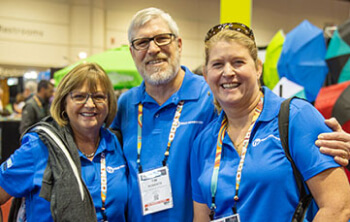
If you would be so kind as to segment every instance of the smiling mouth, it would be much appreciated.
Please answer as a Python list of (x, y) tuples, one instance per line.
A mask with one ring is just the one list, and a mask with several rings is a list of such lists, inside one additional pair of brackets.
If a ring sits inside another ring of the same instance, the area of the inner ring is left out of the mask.
[(164, 62), (164, 59), (157, 59), (153, 60), (146, 62), (147, 65), (151, 65), (158, 64)]
[(87, 117), (92, 117), (98, 115), (95, 113), (81, 113), (82, 116)]
[(239, 83), (225, 83), (220, 86), (223, 87), (225, 89), (231, 89), (236, 88), (241, 84)]

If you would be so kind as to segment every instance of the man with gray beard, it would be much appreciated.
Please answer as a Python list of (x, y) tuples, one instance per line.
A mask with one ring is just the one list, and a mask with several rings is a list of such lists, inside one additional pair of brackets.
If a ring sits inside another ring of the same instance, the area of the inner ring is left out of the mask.
[[(128, 30), (128, 38), (130, 45), (130, 51), (138, 71), (144, 79), (140, 86), (131, 89), (119, 97), (117, 115), (111, 126), (112, 130), (117, 130), (122, 133), (124, 153), (129, 167), (129, 188), (128, 221), (135, 222), (193, 222), (193, 209), (191, 193), (190, 170), (189, 160), (191, 147), (195, 138), (204, 127), (217, 116), (214, 110), (213, 97), (208, 86), (202, 76), (195, 75), (187, 67), (179, 65), (182, 48), (182, 42), (177, 25), (170, 15), (157, 8), (147, 8), (135, 13)], [(348, 164), (350, 145), (350, 136), (342, 132), (331, 134), (324, 134), (323, 138), (329, 143), (320, 140), (318, 145), (327, 147), (326, 152), (338, 158), (344, 164)], [(339, 125), (331, 121), (330, 124), (339, 129)]]
[(130, 90), (119, 98), (117, 115), (111, 128), (121, 130), (123, 138), (123, 148), (128, 164), (130, 181), (128, 221), (158, 221), (164, 221), (169, 222), (173, 221), (190, 222), (193, 218), (193, 208), (192, 204), (189, 161), (191, 144), (196, 136), (216, 115), (214, 111), (213, 100), (210, 90), (203, 77), (193, 74), (187, 67), (179, 65), (182, 48), (182, 42), (177, 25), (170, 15), (156, 8), (147, 8), (136, 13), (129, 27), (128, 34), (131, 53), (137, 68), (144, 80), (141, 85)]

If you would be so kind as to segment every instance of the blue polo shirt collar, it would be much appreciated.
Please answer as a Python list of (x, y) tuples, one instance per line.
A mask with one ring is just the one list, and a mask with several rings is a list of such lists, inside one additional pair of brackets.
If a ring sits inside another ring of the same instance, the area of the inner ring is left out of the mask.
[(261, 114), (258, 119), (258, 121), (270, 121), (278, 116), (279, 111), (281, 102), (283, 99), (277, 96), (270, 90), (266, 87), (263, 87), (264, 100), (263, 109)]
[[(263, 109), (257, 121), (270, 121), (278, 116), (279, 111), (281, 102), (275, 102), (279, 100), (283, 100), (282, 98), (275, 96), (273, 92), (267, 88), (263, 87), (264, 98), (265, 96), (264, 102)], [(215, 131), (215, 137), (217, 137), (221, 126), (222, 121), (226, 113), (222, 110), (214, 126)], [(227, 139), (225, 135), (224, 142), (225, 143), (231, 143), (231, 141), (227, 136)]]
[[(177, 104), (180, 102), (178, 101), (198, 100), (200, 96), (201, 91), (201, 87), (195, 88), (193, 88), (193, 84), (192, 83), (196, 77), (187, 67), (183, 66), (180, 67), (185, 71), (185, 75), (181, 86), (179, 90), (171, 96), (168, 100), (164, 105), (166, 105), (170, 103)], [(148, 103), (156, 103), (154, 99), (150, 96), (148, 94), (145, 89), (145, 85), (144, 81), (143, 81), (140, 86), (137, 87), (136, 97), (133, 97), (131, 102), (136, 105), (136, 104), (143, 103), (141, 104)]]

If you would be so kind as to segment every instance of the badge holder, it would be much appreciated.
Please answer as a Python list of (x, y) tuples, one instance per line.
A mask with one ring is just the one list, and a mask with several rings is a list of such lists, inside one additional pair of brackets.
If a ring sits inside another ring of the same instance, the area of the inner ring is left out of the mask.
[(240, 222), (240, 219), (239, 214), (236, 214), (226, 217), (214, 220), (211, 220), (211, 222)]
[(165, 210), (173, 207), (173, 200), (170, 180), (168, 166), (164, 166), (159, 168), (138, 174), (138, 179), (141, 197), (143, 215), (146, 215)]

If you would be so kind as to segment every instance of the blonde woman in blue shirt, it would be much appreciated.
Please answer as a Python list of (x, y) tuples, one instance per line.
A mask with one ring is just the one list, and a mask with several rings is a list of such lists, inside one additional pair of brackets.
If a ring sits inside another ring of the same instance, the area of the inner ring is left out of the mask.
[[(222, 110), (218, 119), (210, 123), (198, 136), (194, 143), (191, 159), (191, 176), (194, 205), (194, 222), (217, 221), (267, 221), (272, 222), (291, 221), (295, 209), (299, 200), (299, 193), (290, 163), (287, 159), (280, 142), (278, 126), (278, 112), (283, 99), (273, 94), (269, 89), (260, 87), (259, 82), (263, 66), (257, 56), (257, 49), (252, 30), (240, 23), (229, 23), (216, 26), (209, 30), (205, 39), (206, 53), (204, 76), (212, 91), (218, 106)], [(313, 219), (317, 221), (348, 221), (350, 217), (350, 187), (343, 169), (330, 157), (320, 153), (315, 141), (320, 133), (331, 131), (324, 123), (324, 119), (310, 103), (296, 99), (291, 102), (289, 133), (289, 143), (291, 155), (305, 182), (308, 186), (319, 208)]]

